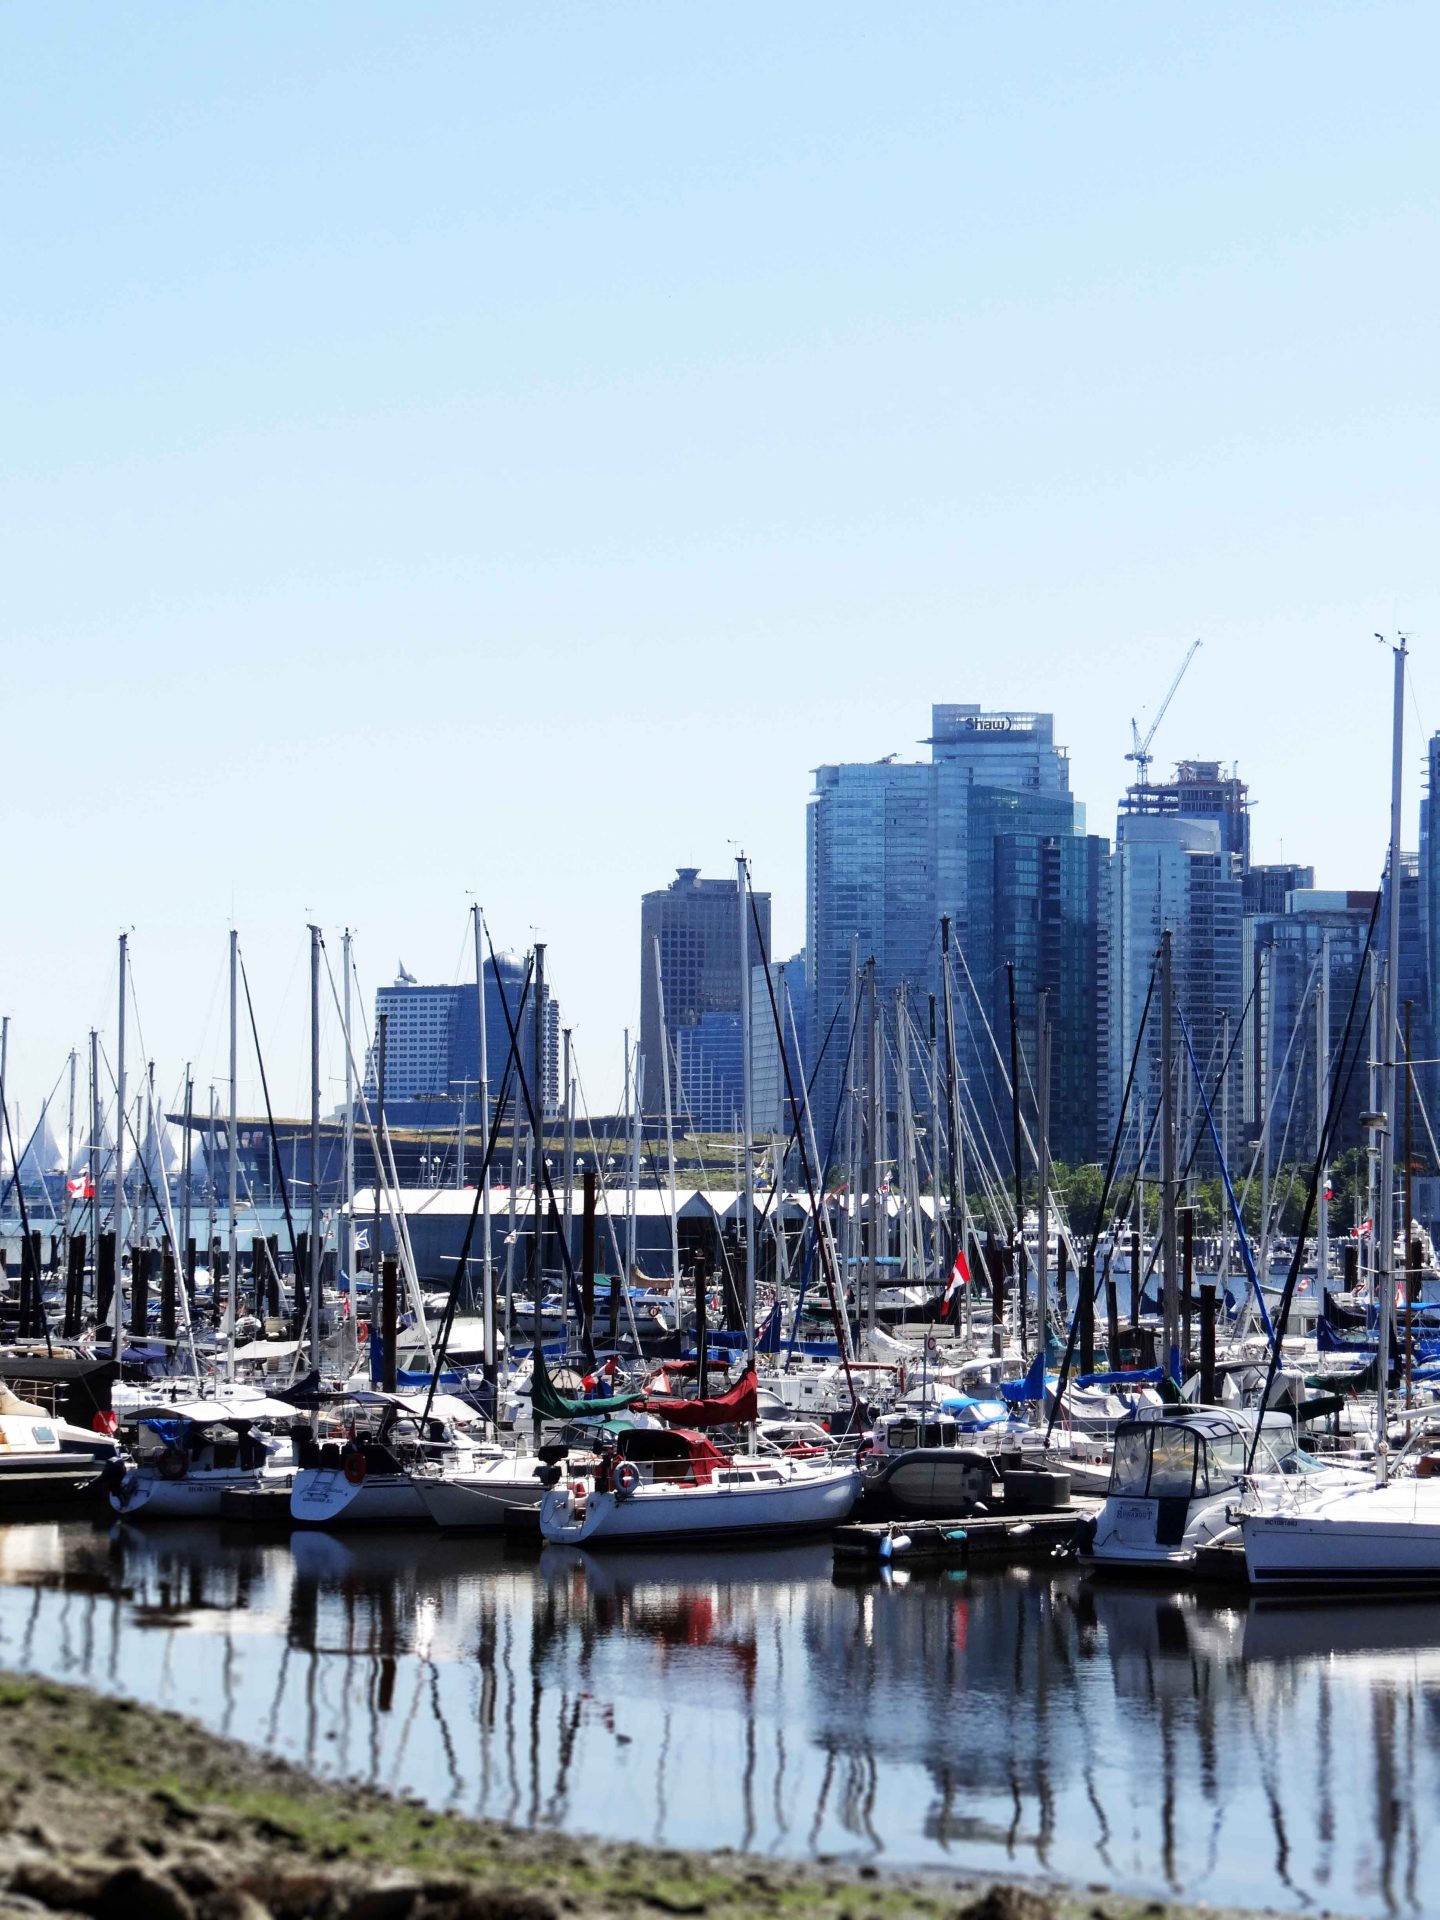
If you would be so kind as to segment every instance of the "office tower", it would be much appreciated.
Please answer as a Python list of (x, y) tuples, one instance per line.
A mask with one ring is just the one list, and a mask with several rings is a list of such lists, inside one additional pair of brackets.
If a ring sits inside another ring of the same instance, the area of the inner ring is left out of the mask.
[(1374, 893), (1291, 889), (1283, 911), (1246, 917), (1243, 938), (1243, 966), (1249, 1008), (1243, 1034), (1243, 1133), (1236, 1138), (1235, 1163), (1242, 1166), (1246, 1144), (1259, 1140), (1263, 1116), (1269, 1115), (1271, 1165), (1312, 1160), (1317, 1149), (1318, 992), (1327, 941), (1329, 960), (1329, 1014), (1325, 1072), (1340, 1101), (1330, 1159), (1365, 1142), (1359, 1117), (1368, 1104), (1369, 982), (1363, 984), (1348, 1051), (1342, 1049), (1358, 969), (1363, 963), (1375, 899)]
[[(740, 895), (736, 878), (703, 879), (698, 868), (682, 868), (669, 887), (643, 895), (641, 917), (641, 1010), (640, 1043), (643, 1062), (642, 1105), (649, 1115), (663, 1112), (665, 1047), (662, 1040), (655, 957), (658, 940), (664, 1003), (664, 1026), (672, 1068), (671, 1093), (676, 1122), (705, 1131), (732, 1130), (741, 1124), (743, 1085), (742, 1052), (742, 981)], [(749, 959), (754, 963), (770, 950), (771, 895), (753, 894), (755, 913), (748, 926)]]
[[(816, 1127), (822, 1151), (836, 1124), (852, 1021), (852, 968), (874, 956), (879, 1004), (890, 1010), (901, 985), (910, 988), (914, 1018), (933, 992), (941, 999), (940, 921), (952, 919), (957, 1054), (967, 1103), (1008, 1165), (1008, 1099), (1007, 961), (1015, 960), (1025, 1080), (1033, 1078), (1036, 992), (1052, 978), (1053, 1064), (1074, 1088), (1086, 1081), (1085, 1054), (1100, 1024), (1100, 1010), (1087, 996), (1103, 977), (1105, 930), (1094, 863), (1104, 852), (1098, 840), (1082, 858), (1058, 851), (1062, 843), (1085, 840), (1083, 818), (1069, 791), (1068, 758), (1055, 743), (1051, 714), (984, 711), (976, 705), (943, 704), (933, 707), (929, 762), (881, 761), (822, 766), (817, 771), (807, 819), (807, 947), (810, 1017), (808, 1040)], [(1091, 1158), (1102, 1089), (1092, 1082), (1088, 1092), (1067, 1096), (1051, 1130), (1058, 1157)], [(1050, 908), (1042, 913), (1045, 862), (1050, 869)], [(1061, 945), (1074, 946), (1077, 957), (1067, 966)]]
[(1242, 905), (1245, 915), (1284, 913), (1288, 896), (1293, 891), (1314, 889), (1314, 868), (1291, 863), (1277, 863), (1264, 865), (1252, 865), (1243, 875)]
[[(474, 984), (434, 985), (420, 983), (401, 967), (394, 983), (376, 990), (376, 1038), (366, 1062), (366, 1097), (375, 1099), (379, 1014), (386, 1013), (386, 1102), (393, 1115), (401, 1102), (462, 1102), (478, 1116), (477, 1100), (480, 1061), (479, 1012)], [(534, 1092), (534, 998), (523, 1000), (525, 963), (514, 954), (500, 953), (497, 968), (487, 958), (484, 968), (487, 1062), (492, 1109), (500, 1090), (510, 1052), (510, 1028), (515, 1027), (522, 1067)], [(543, 1024), (542, 1094), (545, 1113), (554, 1115), (559, 1105), (559, 1007), (547, 992)], [(524, 1109), (518, 1081), (512, 1074), (510, 1099)]]
[(1144, 1012), (1164, 931), (1170, 931), (1180, 1098), (1187, 1108), (1194, 1103), (1194, 1079), (1181, 1029), (1187, 1029), (1208, 1088), (1213, 1083), (1224, 1055), (1225, 1020), (1238, 1021), (1242, 1008), (1242, 882), (1237, 857), (1225, 846), (1234, 823), (1212, 809), (1194, 817), (1148, 805), (1155, 788), (1131, 788), (1145, 798), (1142, 804), (1121, 806), (1111, 878), (1109, 1114), (1117, 1117), (1132, 1059), (1138, 1057), (1135, 1086), (1145, 1112), (1153, 1115), (1162, 1090), (1158, 980), (1148, 1020)]
[[(797, 1101), (804, 1097), (808, 999), (806, 983), (806, 957), (804, 951), (768, 968), (754, 966), (751, 973), (751, 1026), (753, 1057), (752, 1106), (756, 1133), (779, 1133), (787, 1142), (795, 1122), (787, 1092), (787, 1073)], [(783, 1054), (776, 1030), (777, 1011), (785, 1039)], [(823, 1152), (824, 1142), (816, 1142), (818, 1150)]]

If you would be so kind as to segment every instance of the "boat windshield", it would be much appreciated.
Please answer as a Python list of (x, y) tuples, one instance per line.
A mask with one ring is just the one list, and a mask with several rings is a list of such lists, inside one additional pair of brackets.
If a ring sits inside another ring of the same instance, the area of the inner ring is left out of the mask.
[[(1258, 1473), (1278, 1473), (1298, 1475), (1320, 1470), (1322, 1465), (1300, 1449), (1292, 1430), (1265, 1430), (1255, 1452), (1254, 1471)], [(1206, 1442), (1212, 1488), (1239, 1484), (1249, 1470), (1253, 1436), (1238, 1432), (1224, 1437), (1211, 1437)]]

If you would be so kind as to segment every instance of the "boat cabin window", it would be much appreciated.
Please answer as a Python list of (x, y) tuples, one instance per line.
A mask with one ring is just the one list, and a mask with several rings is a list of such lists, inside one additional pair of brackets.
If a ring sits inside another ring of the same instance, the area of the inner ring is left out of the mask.
[(1123, 1427), (1116, 1430), (1110, 1485), (1111, 1493), (1139, 1495), (1145, 1492), (1149, 1471), (1150, 1433), (1147, 1426)]
[(1196, 1444), (1194, 1433), (1184, 1428), (1157, 1425), (1154, 1429), (1148, 1492), (1151, 1498), (1191, 1497), (1195, 1476)]
[(912, 1420), (895, 1421), (889, 1428), (887, 1442), (890, 1447), (899, 1450), (913, 1448), (919, 1444), (919, 1424)]

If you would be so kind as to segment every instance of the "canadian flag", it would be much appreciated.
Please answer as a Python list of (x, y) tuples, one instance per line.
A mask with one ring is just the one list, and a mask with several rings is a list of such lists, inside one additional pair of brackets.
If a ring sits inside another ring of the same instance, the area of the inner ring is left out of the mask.
[(962, 1286), (970, 1284), (970, 1272), (964, 1251), (957, 1252), (952, 1273), (940, 1306), (940, 1317), (947, 1317), (951, 1302)]
[(67, 1194), (73, 1197), (83, 1199), (89, 1199), (94, 1197), (94, 1189), (86, 1173), (66, 1180)]

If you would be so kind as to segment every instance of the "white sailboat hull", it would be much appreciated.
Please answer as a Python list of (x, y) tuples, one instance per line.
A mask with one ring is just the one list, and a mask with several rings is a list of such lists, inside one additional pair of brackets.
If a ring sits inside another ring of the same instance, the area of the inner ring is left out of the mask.
[(291, 1482), (292, 1469), (269, 1470), (238, 1467), (194, 1470), (178, 1480), (169, 1479), (150, 1469), (142, 1468), (131, 1474), (109, 1498), (113, 1510), (124, 1519), (168, 1519), (187, 1520), (219, 1518), (222, 1496), (227, 1492), (282, 1488)]
[(542, 1463), (527, 1458), (502, 1462), (498, 1471), (428, 1477), (417, 1476), (414, 1485), (434, 1525), (444, 1530), (493, 1531), (503, 1529), (508, 1514), (516, 1510), (533, 1510), (541, 1503), (545, 1490), (533, 1471)]
[(852, 1468), (809, 1470), (771, 1468), (767, 1461), (764, 1469), (777, 1477), (759, 1481), (753, 1469), (718, 1470), (710, 1483), (645, 1482), (631, 1494), (583, 1492), (560, 1486), (546, 1495), (540, 1507), (541, 1536), (551, 1544), (640, 1547), (689, 1540), (788, 1536), (835, 1527), (847, 1518), (860, 1495), (860, 1472)]
[(340, 1467), (312, 1467), (297, 1472), (291, 1492), (291, 1517), (296, 1523), (317, 1526), (356, 1526), (390, 1524), (430, 1526), (430, 1515), (412, 1479), (407, 1474), (373, 1473), (358, 1482), (351, 1482)]

